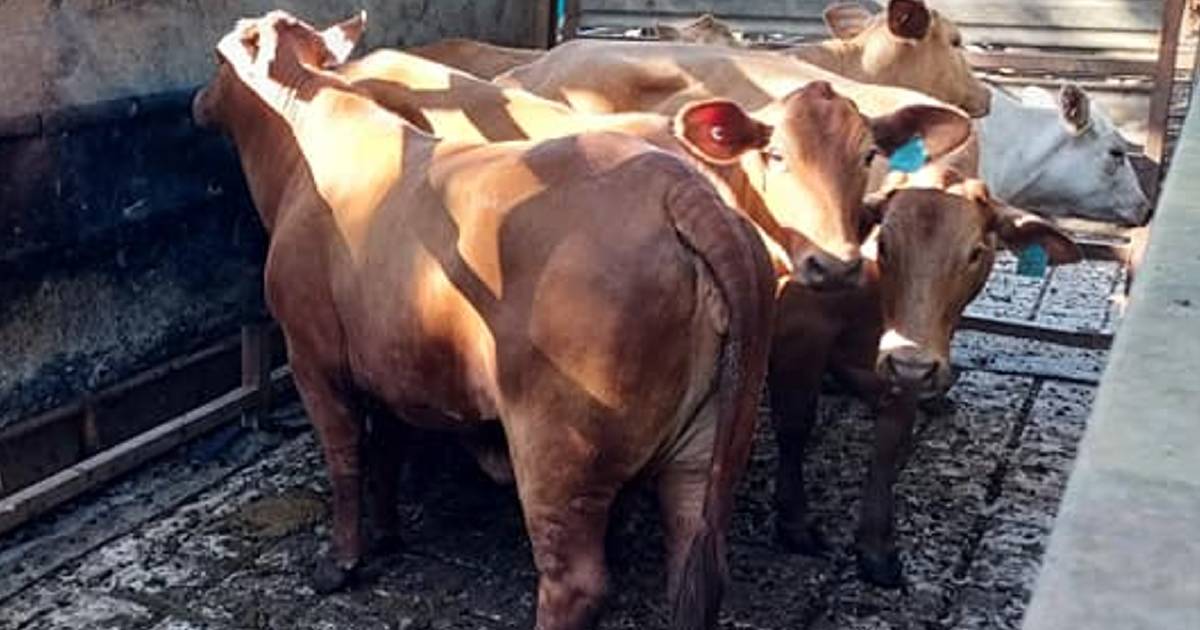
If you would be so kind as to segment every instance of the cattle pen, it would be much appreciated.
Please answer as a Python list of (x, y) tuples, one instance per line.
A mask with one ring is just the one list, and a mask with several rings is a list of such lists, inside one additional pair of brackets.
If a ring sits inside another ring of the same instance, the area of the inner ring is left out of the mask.
[[(334, 596), (317, 596), (305, 578), (328, 537), (329, 490), (318, 450), (293, 390), (281, 337), (260, 300), (264, 237), (228, 146), (190, 121), (191, 95), (210, 69), (208, 47), (248, 3), (89, 3), (75, 8), (18, 0), (0, 6), (0, 50), (28, 66), (0, 83), (0, 189), (0, 391), (0, 629), (385, 628), (529, 628), (535, 575), (514, 492), (490, 485), (463, 455), (434, 436), (412, 449), (435, 474), (405, 473), (404, 550), (371, 561), (362, 586)], [(961, 376), (945, 405), (922, 413), (915, 452), (899, 483), (908, 584), (895, 592), (860, 583), (848, 548), (871, 425), (868, 408), (850, 397), (826, 396), (812, 462), (815, 505), (832, 547), (824, 557), (785, 556), (772, 544), (773, 435), (764, 420), (733, 522), (731, 591), (722, 616), (722, 628), (1059, 628), (1200, 628), (1200, 555), (1190, 533), (1200, 526), (1194, 460), (1178, 452), (1198, 445), (1195, 384), (1185, 384), (1200, 300), (1196, 258), (1186, 239), (1200, 224), (1190, 175), (1200, 169), (1200, 121), (1191, 95), (1200, 49), (1189, 29), (1192, 2), (1116, 0), (929, 2), (963, 26), (974, 68), (996, 84), (1050, 86), (1072, 80), (1092, 92), (1142, 151), (1143, 187), (1159, 200), (1149, 251), (1130, 294), (1130, 273), (1143, 232), (1084, 221), (1065, 221), (1083, 245), (1086, 261), (1033, 277), (1019, 273), (1016, 257), (1002, 258), (980, 297), (969, 307), (952, 353)], [(560, 38), (645, 38), (653, 25), (712, 11), (753, 46), (770, 49), (823, 36), (822, 1), (569, 0), (565, 2), (380, 2), (363, 2), (372, 17), (366, 47), (412, 45), (460, 35), (514, 46), (543, 47)], [(611, 533), (614, 594), (601, 628), (662, 627), (660, 538), (648, 493), (633, 491)], [(340, 18), (356, 4), (292, 2), (316, 21)], [(1122, 571), (1165, 571), (1173, 584), (1154, 586)], [(1124, 527), (1145, 527), (1145, 539), (1106, 546)], [(1147, 427), (1135, 438), (1130, 415), (1145, 412)]]

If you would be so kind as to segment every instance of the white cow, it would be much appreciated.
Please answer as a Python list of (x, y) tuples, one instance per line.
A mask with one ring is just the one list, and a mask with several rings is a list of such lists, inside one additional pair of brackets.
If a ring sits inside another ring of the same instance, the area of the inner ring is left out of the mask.
[(1047, 90), (1030, 86), (1017, 95), (994, 86), (990, 114), (976, 121), (981, 146), (980, 171), (993, 194), (1014, 206), (1029, 209), (1044, 215), (1084, 217), (1104, 221), (1137, 224), (1145, 223), (1150, 207), (1129, 159), (1130, 143), (1120, 135), (1110, 117), (1077, 86), (1069, 84), (1062, 88), (1057, 99)]

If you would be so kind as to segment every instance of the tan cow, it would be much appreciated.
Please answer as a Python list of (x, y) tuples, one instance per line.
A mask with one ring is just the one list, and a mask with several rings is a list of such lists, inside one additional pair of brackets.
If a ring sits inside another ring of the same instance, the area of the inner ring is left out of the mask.
[(545, 50), (507, 47), (463, 38), (449, 38), (424, 45), (407, 48), (406, 52), (464, 71), (477, 77), (489, 80), (513, 68), (535, 61), (543, 54)]
[[(991, 97), (985, 85), (974, 75), (964, 54), (962, 34), (954, 23), (919, 0), (891, 0), (885, 13), (873, 15), (862, 5), (852, 2), (833, 4), (824, 11), (824, 19), (835, 39), (797, 45), (779, 52), (861, 82), (909, 88), (958, 106), (975, 117), (984, 116), (989, 109)], [(707, 14), (678, 32), (678, 36), (660, 38), (695, 43), (740, 46), (727, 25)]]
[[(852, 2), (833, 4), (824, 10), (824, 19), (834, 39), (802, 44), (785, 49), (779, 53), (813, 64), (856, 81), (910, 88), (960, 107), (975, 117), (984, 116), (989, 109), (991, 97), (986, 87), (973, 73), (963, 53), (963, 37), (956, 25), (918, 0), (891, 0), (885, 13), (873, 15), (862, 5)], [(744, 47), (728, 26), (710, 14), (705, 14), (691, 23), (676, 29), (660, 30), (659, 40), (721, 45), (737, 48)]]
[(903, 574), (894, 539), (894, 482), (911, 444), (917, 397), (940, 394), (951, 385), (950, 340), (965, 307), (979, 293), (990, 273), (998, 244), (1018, 250), (1035, 243), (1044, 247), (1052, 265), (1079, 261), (1081, 254), (1071, 239), (1041, 218), (994, 201), (982, 183), (936, 167), (928, 167), (916, 176), (893, 178), (886, 190), (872, 196), (867, 207), (882, 220), (869, 249), (874, 249), (863, 290), (819, 294), (796, 284), (788, 285), (780, 299), (769, 377), (772, 413), (781, 454), (776, 483), (779, 539), (789, 550), (818, 552), (824, 544), (809, 517), (802, 470), (823, 376), (829, 371), (845, 381), (867, 400), (879, 404), (875, 444), (861, 506), (856, 545), (861, 576), (882, 586), (899, 586)]
[[(605, 588), (604, 535), (612, 498), (635, 474), (656, 473), (664, 511), (675, 630), (707, 630), (715, 626), (724, 574), (724, 550), (734, 482), (748, 458), (773, 317), (774, 276), (751, 225), (721, 203), (715, 191), (680, 160), (627, 135), (587, 134), (540, 143), (475, 144), (438, 140), (419, 131), (326, 69), (344, 60), (362, 27), (361, 18), (320, 32), (282, 11), (242, 22), (218, 44), (219, 69), (193, 102), (196, 121), (226, 130), (235, 142), (255, 205), (271, 236), (264, 280), (268, 304), (284, 330), (295, 381), (321, 441), (334, 490), (333, 559), (320, 562), (315, 583), (322, 592), (343, 586), (363, 556), (359, 492), (364, 470), (395, 462), (395, 446), (370, 439), (386, 456), (364, 465), (364, 406), (387, 410), (410, 424), (468, 435), (498, 425), (504, 430), (539, 576), (537, 628), (547, 630), (590, 628)], [(380, 513), (395, 521), (395, 497), (382, 492)], [(374, 417), (373, 426), (386, 431), (398, 425), (387, 415)]]
[(861, 279), (861, 199), (865, 193), (867, 165), (876, 149), (886, 154), (916, 134), (924, 137), (932, 155), (938, 156), (958, 146), (969, 134), (968, 119), (947, 109), (916, 106), (868, 120), (826, 84), (818, 81), (772, 105), (778, 112), (771, 127), (755, 120), (731, 100), (713, 99), (689, 103), (672, 119), (659, 114), (587, 115), (516, 89), (504, 89), (432, 62), (394, 51), (380, 50), (340, 68), (338, 72), (386, 106), (440, 136), (460, 140), (485, 141), (556, 137), (586, 130), (608, 129), (634, 134), (684, 158), (721, 190), (726, 202), (746, 212), (767, 236), (766, 242), (781, 254), (780, 267), (793, 273), (794, 279), (816, 289), (833, 289), (856, 285)]

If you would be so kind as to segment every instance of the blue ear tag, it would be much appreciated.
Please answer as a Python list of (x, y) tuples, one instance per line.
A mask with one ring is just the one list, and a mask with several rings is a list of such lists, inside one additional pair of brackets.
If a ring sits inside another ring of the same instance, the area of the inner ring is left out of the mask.
[(1045, 249), (1039, 244), (1032, 244), (1023, 249), (1018, 256), (1017, 267), (1017, 274), (1022, 276), (1041, 277), (1044, 275), (1048, 265), (1048, 255)]
[(910, 140), (893, 151), (889, 157), (889, 165), (891, 170), (907, 173), (912, 173), (921, 169), (925, 164), (928, 157), (923, 139), (914, 135)]

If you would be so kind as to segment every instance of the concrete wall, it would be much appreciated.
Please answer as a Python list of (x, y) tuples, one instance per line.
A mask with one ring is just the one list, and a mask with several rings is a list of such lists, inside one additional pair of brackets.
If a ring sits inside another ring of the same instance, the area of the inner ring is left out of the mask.
[(485, 0), (74, 0), (7, 0), (0, 3), (0, 58), (5, 64), (0, 76), (0, 118), (38, 112), (49, 108), (190, 87), (206, 79), (211, 68), (213, 45), (238, 17), (261, 14), (273, 8), (284, 8), (318, 25), (348, 17), (360, 8), (367, 10), (369, 25), (364, 44), (369, 47), (422, 43), (450, 35), (466, 35), (508, 44), (531, 44), (536, 22), (535, 1)]
[[(260, 265), (265, 238), (245, 193), (239, 167), (226, 140), (193, 127), (188, 110), (191, 91), (211, 73), (213, 43), (241, 16), (259, 14), (277, 5), (266, 1), (192, 0), (0, 0), (0, 131), (0, 427), (119, 380), (140, 369), (235, 330), (238, 322), (261, 311)], [(472, 36), (510, 44), (532, 44), (538, 29), (537, 2), (446, 0), (292, 0), (277, 4), (317, 23), (333, 22), (365, 6), (369, 22), (366, 47), (420, 43), (448, 35)]]

